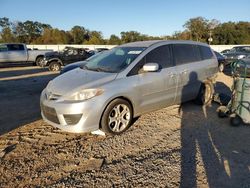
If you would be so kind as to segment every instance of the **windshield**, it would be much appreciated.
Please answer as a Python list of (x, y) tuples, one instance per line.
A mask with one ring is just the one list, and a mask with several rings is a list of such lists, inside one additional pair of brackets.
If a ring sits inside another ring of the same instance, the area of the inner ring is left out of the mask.
[(147, 48), (139, 47), (117, 47), (99, 54), (91, 58), (87, 59), (87, 63), (82, 67), (84, 69), (101, 72), (110, 72), (117, 73), (121, 71), (127, 67), (130, 63), (132, 63), (135, 58), (138, 57), (141, 52)]

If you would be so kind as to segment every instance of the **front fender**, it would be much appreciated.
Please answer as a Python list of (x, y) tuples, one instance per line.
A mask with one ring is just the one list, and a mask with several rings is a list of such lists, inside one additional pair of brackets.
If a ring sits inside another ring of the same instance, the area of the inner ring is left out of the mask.
[(54, 61), (58, 62), (62, 65), (63, 65), (62, 61), (58, 58), (53, 58), (48, 60), (46, 65), (48, 65), (52, 62)]

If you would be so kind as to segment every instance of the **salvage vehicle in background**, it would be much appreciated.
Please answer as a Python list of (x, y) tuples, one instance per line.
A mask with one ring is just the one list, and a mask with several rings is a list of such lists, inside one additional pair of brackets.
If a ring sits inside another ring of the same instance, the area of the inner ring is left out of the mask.
[(26, 62), (32, 62), (36, 64), (37, 65), (39, 65), (41, 60), (44, 58), (45, 53), (53, 51), (54, 50), (29, 50), (26, 46), (25, 44), (19, 43), (2, 43), (4, 44), (0, 44), (0, 63), (7, 63)]
[(213, 81), (218, 71), (218, 63), (214, 53), (208, 45), (203, 43), (190, 41), (184, 41), (178, 40), (174, 41), (168, 40), (162, 41), (144, 41), (125, 44), (116, 47), (88, 61), (79, 68), (67, 72), (57, 77), (48, 83), (47, 87), (42, 91), (40, 99), (41, 111), (41, 115), (46, 122), (56, 127), (69, 132), (87, 132), (96, 131), (100, 129), (106, 133), (112, 135), (117, 135), (122, 133), (128, 129), (135, 119), (145, 113), (187, 101), (194, 100), (199, 104), (207, 105), (211, 102), (214, 90)]
[(231, 63), (237, 60), (242, 59), (248, 56), (249, 54), (250, 56), (250, 46), (236, 46), (238, 47), (233, 47), (229, 52), (224, 54), (226, 58), (226, 60), (230, 63)]
[(86, 59), (93, 55), (92, 54), (87, 52), (85, 49), (81, 48), (65, 47), (65, 49), (63, 51), (59, 52), (50, 52), (46, 53), (43, 59), (40, 63), (40, 66), (43, 67), (48, 66), (49, 70), (52, 71), (60, 71), (62, 66), (79, 61), (85, 60)]
[(222, 51), (219, 53), (223, 54), (223, 55), (228, 53), (229, 51), (230, 53), (230, 49), (226, 49)]
[(223, 72), (225, 68), (225, 66), (229, 65), (230, 63), (226, 60), (225, 56), (220, 53), (216, 51), (214, 51), (215, 54), (218, 61), (218, 68), (220, 72)]
[(69, 64), (65, 66), (61, 69), (60, 74), (63, 74), (67, 72), (80, 67), (87, 63), (87, 61), (91, 61), (89, 60), (93, 61), (94, 58), (97, 58), (97, 56), (106, 52), (106, 49), (105, 51), (101, 51), (101, 52), (95, 54), (87, 59), (83, 61), (79, 61), (74, 63)]

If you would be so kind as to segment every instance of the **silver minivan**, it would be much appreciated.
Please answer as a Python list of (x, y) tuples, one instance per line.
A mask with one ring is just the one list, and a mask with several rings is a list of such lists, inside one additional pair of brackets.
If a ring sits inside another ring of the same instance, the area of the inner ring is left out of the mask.
[(106, 52), (89, 59), (78, 68), (61, 75), (49, 82), (47, 86), (42, 92), (40, 100), (42, 118), (48, 123), (54, 126), (69, 132), (90, 132), (100, 129), (108, 134), (115, 135), (120, 134), (127, 130), (134, 120), (136, 118), (145, 113), (190, 100), (194, 100), (201, 104), (207, 103), (211, 99), (213, 90), (212, 79), (216, 74), (218, 70), (218, 64), (215, 56), (213, 52), (207, 44), (190, 41), (146, 41), (124, 44), (116, 47)]

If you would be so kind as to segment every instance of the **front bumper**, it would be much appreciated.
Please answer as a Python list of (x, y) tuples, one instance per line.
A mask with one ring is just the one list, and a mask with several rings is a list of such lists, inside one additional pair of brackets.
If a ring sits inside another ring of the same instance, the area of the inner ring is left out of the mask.
[(41, 114), (44, 121), (53, 126), (68, 132), (77, 133), (89, 132), (94, 131), (99, 129), (99, 123), (102, 113), (102, 105), (101, 100), (88, 100), (81, 102), (67, 102), (65, 101), (59, 102), (56, 100), (48, 100), (45, 95), (45, 92), (43, 91), (40, 98)]

